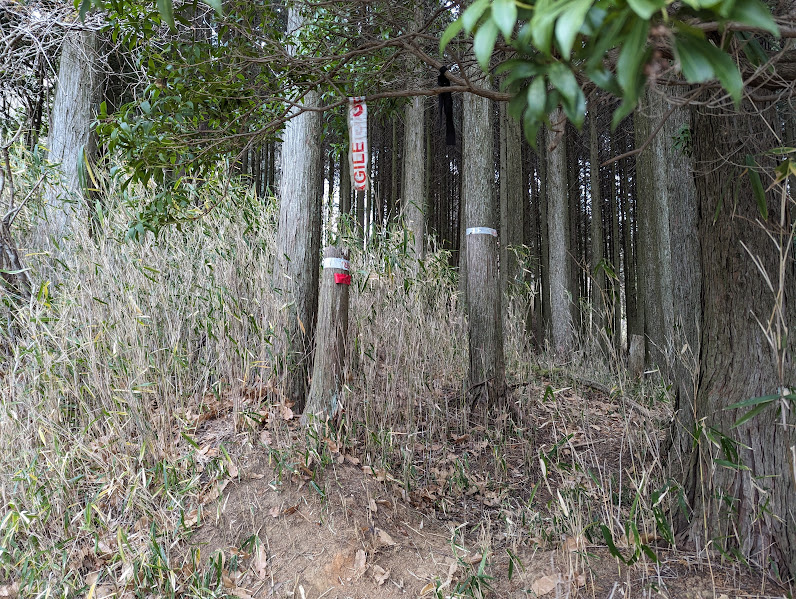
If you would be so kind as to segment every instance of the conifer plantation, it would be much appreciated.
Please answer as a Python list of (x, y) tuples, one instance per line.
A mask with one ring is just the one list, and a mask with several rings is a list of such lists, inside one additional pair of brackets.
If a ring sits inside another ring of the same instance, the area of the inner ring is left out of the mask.
[(0, 598), (468, 598), (793, 597), (796, 574), (796, 267), (796, 87), (796, 5), (772, 0), (450, 0), (294, 0), (0, 0)]

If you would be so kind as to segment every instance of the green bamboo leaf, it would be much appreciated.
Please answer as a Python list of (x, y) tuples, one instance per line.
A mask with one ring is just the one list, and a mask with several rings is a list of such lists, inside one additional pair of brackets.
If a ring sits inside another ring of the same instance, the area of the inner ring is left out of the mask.
[(770, 400), (770, 401), (758, 404), (753, 409), (748, 411), (735, 421), (731, 428), (736, 428), (742, 425), (750, 420), (755, 417), (767, 408), (774, 400)]
[(769, 395), (749, 398), (749, 399), (738, 402), (726, 407), (725, 410), (730, 410), (742, 408), (759, 405), (759, 404), (763, 403), (767, 404), (774, 400), (779, 399), (780, 396), (777, 394), (771, 394)]
[(484, 71), (488, 70), (494, 47), (497, 38), (498, 30), (496, 24), (491, 20), (485, 22), (480, 26), (473, 39), (473, 50), (479, 64)]
[(517, 20), (517, 7), (514, 0), (493, 0), (492, 7), (491, 17), (507, 41), (511, 39), (511, 35)]
[(605, 541), (608, 548), (610, 554), (618, 559), (624, 563), (626, 563), (626, 561), (622, 554), (617, 548), (613, 540), (612, 535), (609, 528), (605, 524), (601, 524), (600, 527), (602, 535)]
[(746, 154), (746, 164), (753, 192), (755, 196), (761, 216), (764, 220), (768, 220), (768, 208), (762, 183), (758, 172), (755, 170), (757, 166), (752, 157), (753, 156)]
[(714, 462), (716, 465), (728, 468), (734, 470), (749, 470), (749, 468), (745, 465), (732, 462), (722, 459), (715, 459)]

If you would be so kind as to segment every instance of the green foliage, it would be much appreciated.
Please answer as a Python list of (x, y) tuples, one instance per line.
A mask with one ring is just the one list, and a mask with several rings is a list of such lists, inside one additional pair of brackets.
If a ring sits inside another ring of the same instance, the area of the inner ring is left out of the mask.
[(585, 113), (584, 80), (622, 99), (612, 117), (614, 127), (635, 108), (650, 73), (661, 67), (668, 68), (661, 49), (671, 46), (683, 77), (692, 84), (717, 80), (737, 105), (741, 98), (743, 82), (736, 62), (729, 53), (735, 39), (759, 61), (766, 57), (761, 47), (747, 32), (724, 31), (722, 41), (691, 24), (700, 21), (717, 21), (721, 32), (729, 21), (753, 28), (760, 34), (778, 35), (778, 30), (766, 5), (759, 0), (685, 0), (680, 3), (652, 0), (541, 0), (533, 4), (511, 0), (477, 0), (447, 30), (441, 39), (441, 51), (463, 30), (474, 35), (474, 53), (483, 69), (488, 70), (498, 31), (515, 50), (515, 55), (497, 67), (497, 73), (506, 75), (501, 85), (515, 96), (510, 105), (510, 114), (522, 120), (528, 141), (535, 146), (537, 129), (552, 110), (560, 105), (569, 120), (579, 127), (583, 124)]

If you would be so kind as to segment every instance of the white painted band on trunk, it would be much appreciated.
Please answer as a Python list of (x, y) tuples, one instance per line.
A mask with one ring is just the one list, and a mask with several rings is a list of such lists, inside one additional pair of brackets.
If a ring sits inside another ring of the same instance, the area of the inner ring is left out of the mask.
[(490, 235), (497, 238), (498, 234), (495, 229), (487, 227), (473, 227), (466, 229), (466, 235)]
[(350, 269), (350, 262), (346, 259), (330, 257), (332, 258), (324, 258), (322, 263), (324, 269), (339, 269), (347, 271)]

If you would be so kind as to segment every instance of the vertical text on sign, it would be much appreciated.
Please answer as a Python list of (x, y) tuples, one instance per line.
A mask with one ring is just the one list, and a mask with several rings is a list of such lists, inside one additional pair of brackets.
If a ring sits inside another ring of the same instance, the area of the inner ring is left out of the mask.
[(348, 121), (349, 129), (349, 160), (352, 184), (356, 190), (362, 191), (366, 190), (368, 183), (367, 169), (368, 155), (367, 132), (367, 107), (363, 97), (351, 97), (349, 101)]

